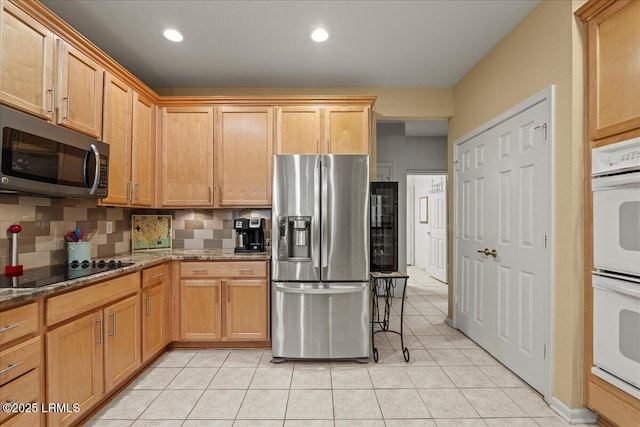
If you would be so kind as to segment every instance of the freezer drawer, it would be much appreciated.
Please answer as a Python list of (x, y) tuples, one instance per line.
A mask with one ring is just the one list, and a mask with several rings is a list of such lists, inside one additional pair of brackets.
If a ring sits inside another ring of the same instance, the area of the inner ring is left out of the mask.
[(369, 282), (339, 283), (294, 283), (272, 282), (272, 354), (274, 358), (316, 358), (320, 359), (361, 358), (368, 358), (370, 343)]

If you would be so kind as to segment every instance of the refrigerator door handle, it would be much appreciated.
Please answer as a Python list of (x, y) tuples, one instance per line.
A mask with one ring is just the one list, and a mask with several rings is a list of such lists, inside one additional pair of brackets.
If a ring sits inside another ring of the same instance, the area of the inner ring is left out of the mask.
[(311, 226), (312, 228), (312, 257), (314, 261), (314, 268), (319, 269), (320, 267), (320, 256), (318, 248), (320, 241), (320, 198), (321, 190), (320, 183), (321, 179), (320, 176), (321, 170), (319, 165), (316, 165), (314, 169), (314, 215)]
[(323, 165), (321, 170), (322, 174), (321, 203), (321, 250), (322, 268), (328, 267), (328, 251), (327, 253), (328, 245), (328, 221), (327, 216), (329, 211), (328, 202), (328, 168)]
[(338, 294), (342, 294), (357, 293), (362, 292), (366, 285), (354, 286), (344, 286), (328, 288), (309, 288), (289, 287), (283, 284), (276, 284), (275, 287), (276, 291), (285, 293), (306, 294), (321, 294), (325, 295)]

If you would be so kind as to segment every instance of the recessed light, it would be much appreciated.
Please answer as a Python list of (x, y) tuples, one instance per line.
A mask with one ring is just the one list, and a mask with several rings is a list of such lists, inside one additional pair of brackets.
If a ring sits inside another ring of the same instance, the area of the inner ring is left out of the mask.
[(322, 42), (326, 41), (329, 37), (329, 34), (325, 29), (321, 28), (317, 28), (312, 30), (309, 34), (309, 36), (313, 41), (318, 42)]
[(183, 38), (182, 34), (178, 31), (174, 29), (165, 29), (163, 32), (164, 37), (171, 41), (176, 42), (180, 42), (184, 39)]

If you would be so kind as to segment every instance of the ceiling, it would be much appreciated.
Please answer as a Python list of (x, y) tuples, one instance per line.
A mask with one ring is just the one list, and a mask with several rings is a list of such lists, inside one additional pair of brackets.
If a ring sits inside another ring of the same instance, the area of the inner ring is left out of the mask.
[[(505, 35), (538, 4), (539, 0), (469, 0), (377, 1), (360, 0), (344, 1), (292, 1), (248, 0), (244, 1), (94, 0), (40, 0), (49, 8), (144, 82), (151, 87), (200, 87), (245, 86), (322, 87), (349, 86), (452, 87)], [(324, 26), (332, 34), (327, 42), (320, 44), (313, 42), (306, 36), (314, 26)], [(174, 43), (162, 38), (162, 30), (169, 26), (183, 32), (184, 42)]]
[[(40, 0), (44, 4), (150, 87), (352, 87), (375, 86), (408, 87), (452, 87), (503, 37), (538, 4), (540, 0), (450, 0), (380, 1), (246, 0), (242, 1), (190, 0)], [(406, 136), (447, 136), (447, 121), (406, 121)], [(330, 33), (329, 41), (321, 44), (312, 42), (306, 35), (316, 26), (324, 26)], [(185, 37), (182, 43), (174, 43), (162, 38), (162, 30), (169, 27), (179, 29)]]

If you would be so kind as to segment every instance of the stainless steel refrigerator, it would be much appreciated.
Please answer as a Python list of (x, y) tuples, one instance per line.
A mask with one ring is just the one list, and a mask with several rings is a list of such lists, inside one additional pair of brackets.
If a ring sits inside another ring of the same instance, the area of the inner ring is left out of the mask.
[(273, 167), (272, 248), (272, 353), (274, 360), (301, 358), (333, 359), (354, 358), (363, 362), (368, 360), (370, 343), (369, 292), (369, 157), (362, 155), (274, 155)]

